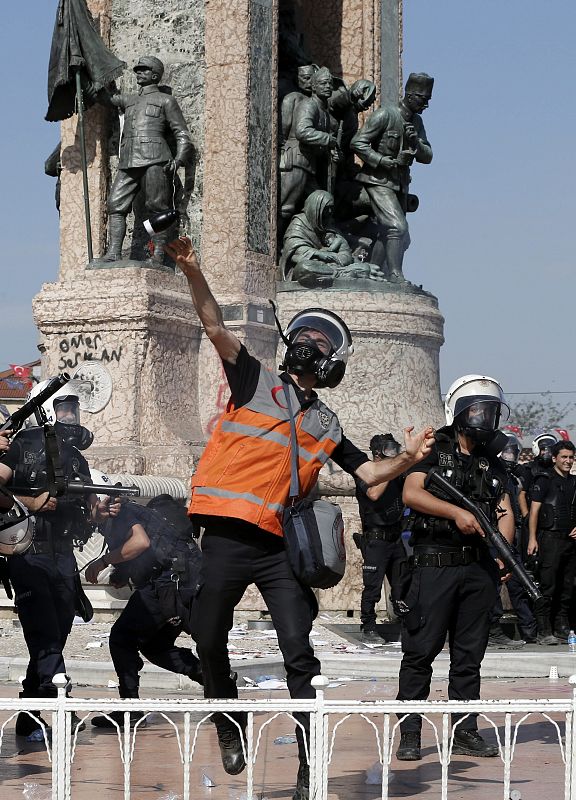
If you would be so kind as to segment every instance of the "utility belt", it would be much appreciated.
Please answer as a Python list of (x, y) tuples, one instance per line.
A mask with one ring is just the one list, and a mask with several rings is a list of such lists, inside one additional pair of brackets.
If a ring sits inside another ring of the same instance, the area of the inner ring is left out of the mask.
[(361, 535), (365, 540), (366, 542), (377, 541), (393, 542), (397, 541), (401, 533), (401, 527), (398, 523), (384, 528), (374, 528), (363, 531)]
[(441, 549), (432, 547), (420, 546), (415, 546), (412, 559), (414, 566), (427, 567), (464, 566), (479, 561), (482, 556), (482, 552), (480, 548), (476, 547), (446, 548)]

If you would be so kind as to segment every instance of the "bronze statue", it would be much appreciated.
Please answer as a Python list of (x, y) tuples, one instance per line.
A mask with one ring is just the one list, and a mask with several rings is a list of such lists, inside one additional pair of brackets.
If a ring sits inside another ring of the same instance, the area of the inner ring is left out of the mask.
[[(338, 147), (342, 154), (342, 158), (338, 164), (338, 178), (352, 176), (357, 170), (354, 163), (354, 156), (350, 148), (350, 142), (359, 129), (358, 115), (368, 109), (374, 102), (376, 95), (376, 86), (372, 81), (365, 79), (356, 80), (349, 88), (341, 78), (333, 78), (334, 88), (328, 103), (331, 120), (331, 131), (337, 139)], [(328, 189), (334, 194), (333, 187)]]
[(298, 78), (298, 91), (294, 91), (290, 92), (282, 98), (280, 119), (281, 125), (281, 147), (289, 137), (295, 108), (304, 97), (310, 97), (312, 93), (312, 78), (314, 74), (318, 69), (318, 65), (313, 64), (299, 67), (297, 72)]
[[(112, 93), (100, 94), (99, 98), (124, 112), (124, 122), (121, 141), (118, 171), (112, 185), (108, 199), (108, 229), (109, 239), (107, 252), (99, 261), (103, 263), (120, 261), (122, 257), (122, 247), (126, 231), (126, 218), (139, 191), (143, 191), (147, 213), (152, 214), (167, 210), (174, 206), (174, 184), (177, 169), (188, 161), (194, 151), (189, 131), (178, 102), (172, 95), (160, 90), (158, 85), (164, 72), (164, 64), (155, 56), (142, 56), (134, 68), (139, 89), (137, 94)], [(163, 263), (164, 247), (170, 235), (169, 230), (153, 235), (154, 252), (150, 262), (152, 266), (161, 267)], [(176, 151), (173, 155), (168, 140), (169, 136), (174, 139)]]
[(304, 98), (294, 106), (291, 123), (286, 129), (287, 135), (281, 150), (280, 163), (280, 207), (279, 232), (282, 237), (291, 218), (299, 209), (304, 199), (318, 187), (327, 185), (327, 168), (333, 152), (337, 149), (336, 137), (330, 133), (331, 127), (328, 102), (332, 92), (332, 76), (327, 68), (323, 67), (313, 73), (311, 80), (311, 96)]
[(280, 266), (285, 280), (295, 281), (308, 288), (329, 287), (340, 279), (353, 280), (360, 278), (383, 280), (378, 268), (355, 259), (348, 242), (337, 227), (333, 217), (334, 207), (333, 197), (326, 191), (316, 190), (306, 198), (303, 211), (292, 218), (284, 237), (284, 244)]
[(404, 254), (409, 244), (408, 226), (406, 216), (407, 210), (414, 210), (418, 199), (408, 193), (410, 178), (410, 167), (414, 161), (426, 164), (432, 161), (432, 152), (420, 114), (428, 107), (432, 92), (434, 79), (424, 73), (410, 73), (405, 88), (405, 95), (398, 105), (383, 106), (373, 112), (362, 129), (358, 131), (351, 141), (351, 149), (362, 159), (363, 167), (355, 178), (368, 196), (373, 214), (379, 227), (379, 232), (372, 251), (371, 260), (386, 270), (386, 277), (393, 282), (405, 282), (402, 270)]

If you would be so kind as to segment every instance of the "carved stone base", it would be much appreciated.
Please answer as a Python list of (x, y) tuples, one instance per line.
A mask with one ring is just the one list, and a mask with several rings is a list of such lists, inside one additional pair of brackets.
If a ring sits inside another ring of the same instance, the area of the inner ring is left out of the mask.
[(198, 355), (200, 344), (200, 327), (193, 308), (184, 276), (135, 267), (122, 267), (105, 271), (87, 270), (79, 280), (44, 285), (33, 303), (35, 321), (40, 331), (43, 354), (43, 375), (53, 375), (63, 371), (70, 372), (92, 361), (104, 366), (110, 375), (112, 392), (109, 402), (100, 410), (83, 414), (83, 423), (95, 433), (95, 441), (89, 453), (90, 461), (103, 470), (136, 474), (173, 475), (188, 479), (203, 443), (198, 407)]

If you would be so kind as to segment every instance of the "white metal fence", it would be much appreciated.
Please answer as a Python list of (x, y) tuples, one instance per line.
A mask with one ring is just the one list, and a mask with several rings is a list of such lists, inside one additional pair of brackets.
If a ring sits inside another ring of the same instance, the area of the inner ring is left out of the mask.
[[(317, 695), (314, 700), (180, 700), (116, 700), (67, 698), (65, 692), (66, 678), (57, 675), (54, 682), (59, 686), (59, 698), (29, 700), (0, 698), (0, 710), (10, 715), (0, 727), (0, 757), (7, 727), (14, 724), (15, 715), (22, 710), (38, 712), (51, 720), (52, 732), (45, 747), (52, 770), (52, 800), (68, 800), (73, 796), (71, 776), (76, 753), (78, 734), (71, 731), (71, 712), (76, 712), (82, 721), (95, 712), (108, 715), (113, 711), (124, 711), (124, 726), (116, 725), (119, 759), (123, 766), (123, 800), (132, 799), (132, 764), (141, 722), (129, 727), (129, 711), (160, 714), (173, 729), (180, 759), (181, 772), (179, 794), (183, 800), (193, 800), (198, 793), (191, 785), (191, 768), (196, 754), (199, 731), (209, 723), (212, 712), (246, 711), (248, 716), (246, 736), (246, 800), (259, 800), (260, 793), (255, 793), (254, 768), (258, 759), (263, 757), (261, 744), (269, 725), (278, 717), (292, 718), (294, 712), (309, 712), (311, 720), (309, 750), (311, 800), (327, 800), (330, 768), (337, 757), (340, 732), (348, 719), (360, 716), (368, 725), (368, 735), (373, 736), (382, 770), (381, 800), (388, 799), (390, 765), (398, 738), (399, 714), (420, 713), (433, 732), (441, 774), (436, 797), (447, 800), (453, 736), (450, 720), (451, 713), (478, 714), (494, 729), (503, 766), (501, 794), (492, 788), (490, 796), (510, 800), (512, 774), (520, 727), (535, 714), (548, 721), (554, 730), (564, 769), (564, 800), (576, 800), (576, 732), (573, 725), (576, 709), (576, 688), (567, 699), (403, 702), (392, 701), (327, 700), (324, 691), (329, 681), (321, 675), (313, 680)], [(547, 797), (546, 776), (542, 774), (542, 797)], [(267, 714), (265, 721), (255, 723), (255, 714)], [(576, 676), (571, 676), (570, 683), (576, 686)], [(497, 780), (497, 770), (493, 770), (492, 779)], [(95, 750), (90, 757), (98, 758)]]

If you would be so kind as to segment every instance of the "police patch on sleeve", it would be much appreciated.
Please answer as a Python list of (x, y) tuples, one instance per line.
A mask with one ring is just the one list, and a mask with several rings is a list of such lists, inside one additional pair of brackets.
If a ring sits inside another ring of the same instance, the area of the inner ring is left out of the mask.
[(317, 412), (319, 422), (321, 426), (324, 430), (328, 430), (330, 426), (331, 420), (331, 415), (320, 409), (318, 409)]

